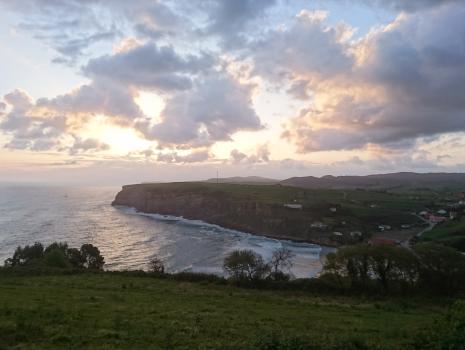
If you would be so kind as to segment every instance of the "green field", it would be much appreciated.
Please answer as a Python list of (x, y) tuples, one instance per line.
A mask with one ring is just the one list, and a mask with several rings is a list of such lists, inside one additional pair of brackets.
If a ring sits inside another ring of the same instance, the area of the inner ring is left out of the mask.
[(422, 240), (427, 242), (432, 241), (439, 242), (465, 252), (465, 217), (461, 217), (463, 218), (460, 220), (449, 221), (443, 224), (439, 225), (432, 230), (427, 232), (422, 236)]
[(436, 318), (441, 316), (447, 307), (447, 302), (420, 301), (393, 299), (389, 301), (325, 296), (313, 296), (300, 292), (241, 289), (225, 285), (183, 282), (146, 277), (133, 277), (107, 273), (63, 276), (0, 276), (0, 349), (255, 349), (273, 334), (302, 338), (319, 345), (323, 349), (404, 349), (417, 333), (430, 327)]

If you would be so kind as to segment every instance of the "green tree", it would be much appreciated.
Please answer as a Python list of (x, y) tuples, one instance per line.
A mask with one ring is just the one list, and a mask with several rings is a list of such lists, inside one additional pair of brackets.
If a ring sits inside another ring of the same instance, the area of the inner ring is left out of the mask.
[(99, 249), (91, 244), (83, 244), (81, 247), (80, 251), (82, 258), (83, 262), (83, 266), (89, 269), (94, 269), (99, 270), (103, 269), (104, 262), (104, 258), (100, 253)]
[(65, 251), (56, 248), (54, 249), (46, 250), (46, 253), (44, 254), (43, 261), (45, 265), (49, 267), (62, 268), (69, 268), (70, 264)]
[(256, 280), (261, 279), (270, 271), (269, 265), (265, 264), (262, 256), (256, 253), (251, 250), (235, 250), (225, 257), (223, 265), (224, 269), (233, 279), (238, 280)]
[(420, 282), (423, 287), (432, 289), (436, 292), (440, 293), (453, 294), (464, 288), (465, 282), (465, 257), (455, 249), (438, 244), (432, 243), (419, 244), (414, 247), (414, 251), (418, 257), (419, 261), (419, 274)]
[(37, 242), (30, 246), (28, 244), (23, 248), (20, 246), (17, 247), (14, 253), (12, 258), (10, 258), (5, 261), (5, 265), (10, 266), (31, 265), (42, 259), (44, 254), (44, 248), (42, 244)]

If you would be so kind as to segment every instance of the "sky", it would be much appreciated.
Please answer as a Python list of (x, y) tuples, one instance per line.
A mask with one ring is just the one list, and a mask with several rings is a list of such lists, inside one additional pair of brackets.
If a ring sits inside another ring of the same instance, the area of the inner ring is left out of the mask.
[(280, 179), (296, 176), (357, 175), (403, 171), (428, 172), (464, 172), (465, 165), (465, 0), (132, 0), (0, 0), (0, 182), (114, 185), (139, 182), (200, 180), (217, 176), (261, 176)]

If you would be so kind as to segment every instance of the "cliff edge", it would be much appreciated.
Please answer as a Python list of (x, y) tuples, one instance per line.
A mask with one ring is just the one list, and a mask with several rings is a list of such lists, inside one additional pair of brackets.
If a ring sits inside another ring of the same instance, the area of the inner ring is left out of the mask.
[(275, 238), (295, 240), (327, 245), (335, 245), (328, 232), (314, 231), (310, 230), (313, 219), (308, 210), (291, 208), (284, 205), (295, 200), (297, 193), (302, 191), (295, 188), (280, 186), (262, 186), (227, 184), (200, 183), (191, 183), (141, 184), (123, 186), (122, 190), (118, 193), (112, 205), (117, 205), (132, 207), (141, 212), (165, 215), (181, 216), (187, 219), (200, 220), (227, 228)]

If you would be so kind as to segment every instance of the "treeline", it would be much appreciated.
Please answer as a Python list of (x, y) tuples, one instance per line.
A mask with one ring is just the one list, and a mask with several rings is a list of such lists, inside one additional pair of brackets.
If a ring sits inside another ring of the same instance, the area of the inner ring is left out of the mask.
[(425, 294), (452, 295), (465, 292), (465, 255), (449, 247), (432, 243), (416, 244), (412, 249), (398, 246), (371, 246), (367, 244), (361, 244), (340, 248), (337, 252), (328, 254), (322, 271), (319, 277), (312, 279), (305, 279), (289, 281), (291, 276), (288, 272), (293, 263), (293, 254), (284, 247), (275, 251), (271, 260), (267, 263), (260, 255), (249, 250), (234, 251), (227, 256), (224, 261), (224, 269), (227, 273), (230, 281), (240, 284), (260, 287), (269, 282), (287, 282), (275, 287), (286, 288), (286, 284), (293, 287), (316, 291), (343, 293), (383, 294), (387, 295), (400, 294)]
[(437, 244), (426, 243), (414, 245), (413, 249), (396, 246), (372, 246), (363, 244), (341, 248), (337, 252), (328, 254), (324, 265), (323, 272), (319, 279), (341, 290), (388, 294), (420, 291), (438, 294), (451, 295), (461, 292), (465, 292), (465, 256), (452, 248)]
[[(383, 295), (420, 294), (451, 295), (465, 293), (465, 255), (449, 247), (432, 243), (416, 244), (412, 249), (398, 246), (373, 246), (362, 244), (345, 247), (327, 255), (322, 272), (318, 278), (294, 279), (290, 272), (293, 265), (294, 254), (286, 248), (281, 248), (274, 251), (270, 260), (266, 261), (262, 256), (251, 250), (238, 250), (230, 252), (224, 259), (223, 268), (228, 278), (207, 274), (184, 272), (173, 274), (166, 273), (163, 260), (155, 256), (148, 262), (148, 271), (132, 271), (118, 272), (146, 276), (155, 276), (190, 281), (205, 281), (213, 283), (230, 283), (240, 286), (255, 288), (300, 290), (318, 293)], [(83, 244), (80, 249), (70, 247), (65, 243), (53, 243), (45, 248), (41, 243), (16, 248), (12, 257), (5, 261), (5, 267), (51, 268), (103, 271), (104, 259), (98, 248), (90, 244)]]
[(61, 268), (89, 269), (92, 270), (102, 270), (104, 265), (104, 258), (101, 254), (99, 249), (91, 244), (83, 244), (80, 249), (69, 247), (67, 243), (55, 242), (45, 247), (41, 243), (37, 242), (32, 245), (21, 246), (17, 247), (12, 257), (5, 260), (5, 267), (38, 267)]

